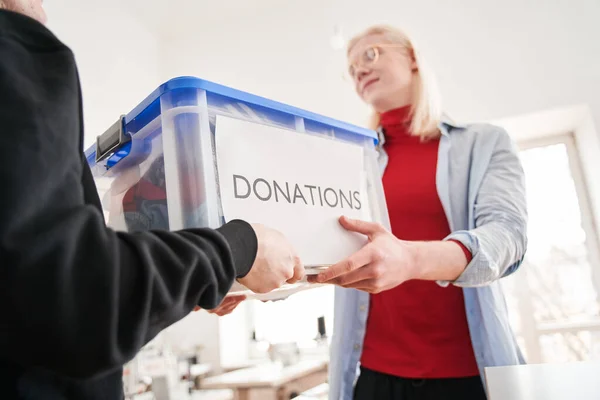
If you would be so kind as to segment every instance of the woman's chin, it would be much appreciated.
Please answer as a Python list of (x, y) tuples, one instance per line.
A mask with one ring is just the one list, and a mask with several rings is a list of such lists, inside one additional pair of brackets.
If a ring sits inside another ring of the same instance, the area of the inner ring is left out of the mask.
[(364, 102), (370, 105), (376, 110), (378, 110), (378, 105), (384, 102), (384, 96), (382, 96), (375, 92), (371, 92), (373, 93), (365, 93), (362, 98)]

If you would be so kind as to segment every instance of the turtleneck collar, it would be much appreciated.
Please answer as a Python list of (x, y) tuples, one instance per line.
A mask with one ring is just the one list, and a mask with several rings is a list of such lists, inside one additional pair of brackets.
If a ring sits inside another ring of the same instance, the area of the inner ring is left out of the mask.
[(406, 124), (406, 125), (410, 124), (411, 116), (411, 105), (406, 106), (390, 110), (381, 114), (381, 123), (383, 128), (388, 127), (392, 125), (399, 125)]
[(419, 141), (419, 138), (411, 135), (410, 133), (411, 113), (411, 106), (409, 105), (403, 107), (391, 110), (381, 114), (380, 123), (385, 135), (386, 143), (395, 142), (401, 140), (407, 140), (411, 141), (414, 140)]

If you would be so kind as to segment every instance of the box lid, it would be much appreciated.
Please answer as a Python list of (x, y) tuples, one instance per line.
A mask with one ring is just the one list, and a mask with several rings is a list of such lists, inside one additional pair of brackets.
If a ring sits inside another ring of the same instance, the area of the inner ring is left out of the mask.
[[(159, 116), (161, 112), (160, 103), (160, 97), (166, 93), (181, 89), (200, 89), (246, 103), (270, 109), (316, 122), (349, 132), (356, 135), (371, 138), (377, 144), (378, 137), (375, 131), (341, 121), (268, 99), (212, 82), (194, 77), (183, 76), (172, 79), (162, 84), (131, 111), (122, 117), (111, 129), (121, 130), (121, 136), (131, 135), (138, 131)], [(110, 158), (110, 164), (115, 164), (129, 154), (130, 143), (124, 143)], [(90, 166), (95, 166), (96, 160), (97, 142), (85, 151), (85, 155)]]

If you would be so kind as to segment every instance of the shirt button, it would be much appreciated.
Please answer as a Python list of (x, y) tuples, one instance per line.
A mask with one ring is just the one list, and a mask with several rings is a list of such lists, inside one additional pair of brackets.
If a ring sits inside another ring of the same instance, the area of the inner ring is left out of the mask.
[(354, 346), (354, 350), (359, 350), (361, 348), (360, 344), (355, 344)]
[(366, 311), (366, 307), (365, 305), (361, 305), (359, 308), (360, 311), (362, 312)]

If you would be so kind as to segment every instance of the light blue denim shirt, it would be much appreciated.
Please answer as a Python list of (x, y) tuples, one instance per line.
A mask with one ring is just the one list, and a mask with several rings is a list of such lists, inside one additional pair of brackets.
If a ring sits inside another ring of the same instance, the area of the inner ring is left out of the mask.
[[(462, 126), (444, 122), (439, 126), (442, 133), (439, 146), (436, 182), (437, 190), (452, 232), (445, 240), (452, 239), (460, 241), (471, 251), (473, 258), (461, 276), (455, 282), (437, 282), (443, 286), (450, 284), (463, 287), (466, 312), (473, 348), (482, 378), (485, 367), (523, 364), (524, 361), (509, 323), (505, 301), (498, 279), (513, 273), (522, 262), (527, 246), (526, 228), (527, 218), (524, 172), (515, 146), (507, 133), (501, 128), (485, 124)], [(369, 294), (358, 290), (335, 287), (334, 330), (332, 340), (329, 380), (330, 386), (329, 400), (351, 400), (364, 339), (369, 308)], [(383, 172), (387, 164), (387, 155), (380, 149), (380, 163)]]

